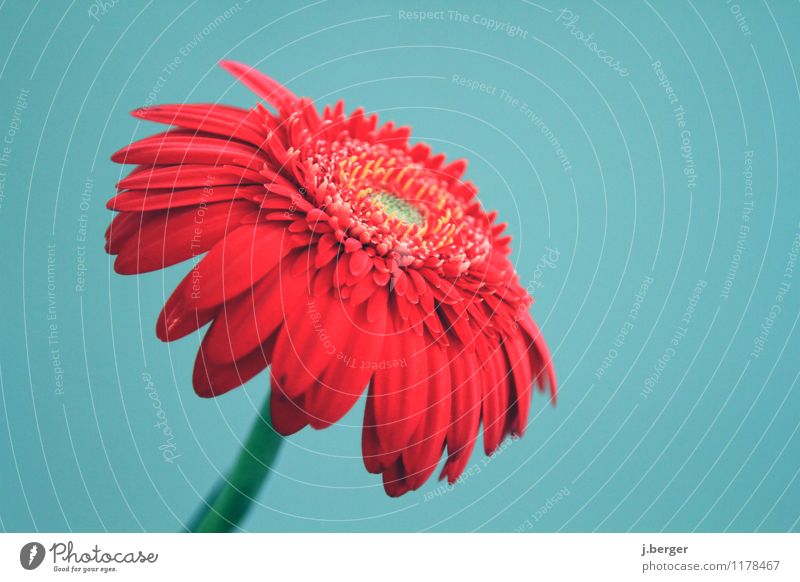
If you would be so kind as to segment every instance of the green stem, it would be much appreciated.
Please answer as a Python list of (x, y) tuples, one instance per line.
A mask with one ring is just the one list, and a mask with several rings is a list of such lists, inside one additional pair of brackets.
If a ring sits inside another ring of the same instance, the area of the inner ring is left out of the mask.
[(254, 423), (232, 470), (227, 477), (222, 478), (203, 505), (189, 527), (189, 531), (205, 533), (214, 532), (229, 532), (237, 528), (248, 511), (269, 473), (284, 439), (275, 431), (270, 422), (269, 396), (262, 414), (258, 415)]

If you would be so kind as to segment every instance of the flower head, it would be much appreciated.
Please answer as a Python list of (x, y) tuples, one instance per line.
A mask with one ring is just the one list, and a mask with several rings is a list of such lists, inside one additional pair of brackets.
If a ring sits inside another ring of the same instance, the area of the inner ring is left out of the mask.
[(482, 424), (484, 449), (490, 455), (506, 436), (525, 432), (534, 382), (555, 396), (556, 384), (548, 350), (527, 310), (532, 300), (521, 284), (508, 257), (510, 238), (476, 199), (476, 187), (461, 180), (467, 164), (462, 159), (450, 163), (423, 143), (409, 144), (410, 129), (385, 123), (359, 109), (347, 115), (341, 102), (319, 113), (311, 99), (297, 97), (275, 81), (244, 65), (226, 61), (221, 64), (268, 103), (248, 110), (222, 105), (165, 105), (135, 110), (136, 117), (173, 126), (167, 132), (143, 139), (114, 154), (113, 161), (138, 165), (118, 186), (119, 194), (107, 205), (118, 212), (107, 232), (107, 251), (117, 256), (114, 269), (123, 274), (143, 273), (195, 258), (195, 265), (171, 295), (157, 321), (157, 336), (166, 342), (178, 339), (210, 323), (198, 353), (192, 382), (199, 396), (214, 397), (237, 387), (269, 366), (272, 374), (271, 412), (274, 428), (286, 436), (308, 425), (320, 429), (340, 420), (368, 387), (362, 443), (366, 469), (383, 475), (385, 490), (393, 497), (421, 487), (447, 452), (441, 477), (454, 482), (466, 467)]

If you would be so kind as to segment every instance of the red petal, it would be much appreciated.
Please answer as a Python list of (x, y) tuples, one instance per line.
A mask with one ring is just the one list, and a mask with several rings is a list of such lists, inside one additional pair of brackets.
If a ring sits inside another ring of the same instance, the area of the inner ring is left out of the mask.
[(348, 323), (344, 312), (336, 307), (338, 300), (329, 295), (310, 299), (304, 304), (298, 305), (293, 312), (287, 314), (285, 324), (278, 334), (276, 345), (277, 358), (273, 370), (274, 375), (282, 385), (287, 396), (294, 399), (304, 394), (318, 382), (319, 376), (329, 362), (331, 356), (335, 357), (336, 345), (331, 334)]
[(251, 200), (264, 196), (264, 188), (258, 184), (250, 186), (222, 186), (206, 188), (196, 188), (161, 191), (156, 189), (150, 190), (139, 189), (126, 191), (109, 200), (107, 207), (115, 211), (138, 212), (149, 211), (200, 205), (232, 200), (236, 198)]
[(113, 154), (111, 158), (114, 162), (125, 164), (171, 165), (176, 164), (241, 165), (241, 161), (258, 161), (260, 167), (267, 159), (259, 149), (229, 139), (212, 136), (204, 136), (182, 130), (174, 130), (137, 141)]
[(131, 174), (116, 185), (119, 189), (190, 188), (197, 187), (201, 188), (224, 185), (231, 185), (238, 186), (261, 183), (261, 176), (256, 172), (235, 166), (183, 165), (175, 166), (160, 166), (147, 170)]
[(285, 396), (278, 382), (272, 377), (272, 386), (270, 398), (270, 407), (271, 421), (272, 425), (278, 433), (284, 436), (288, 436), (297, 432), (303, 428), (308, 424), (308, 417), (303, 410), (301, 405)]
[(509, 385), (508, 381), (510, 372), (505, 365), (504, 351), (495, 340), (487, 341), (478, 341), (478, 356), (482, 364), (483, 404), (482, 408), (484, 449), (487, 455), (492, 454), (502, 441), (505, 435), (506, 417), (508, 413), (509, 391)]
[[(261, 349), (255, 351), (244, 359), (228, 364), (216, 364), (211, 361), (208, 355), (221, 346), (208, 343), (209, 335), (207, 334), (197, 354), (193, 376), (193, 382), (196, 393), (202, 397), (211, 397), (218, 396), (245, 383), (269, 365), (272, 354), (274, 339), (269, 340)], [(211, 340), (219, 336), (212, 335)]]
[(529, 349), (532, 371), (534, 378), (542, 391), (547, 386), (549, 386), (551, 400), (555, 405), (557, 392), (557, 384), (552, 359), (547, 345), (538, 327), (527, 311), (519, 319), (519, 324), (528, 334), (531, 339), (532, 346)]
[(404, 331), (398, 332), (390, 328), (384, 341), (384, 356), (387, 362), (393, 362), (392, 367), (376, 371), (371, 383), (369, 394), (374, 410), (378, 438), (382, 453), (396, 457), (409, 445), (424, 412), (427, 401), (426, 362), (421, 358), (424, 348), (423, 339), (412, 331)]
[(473, 450), (479, 430), (482, 398), (477, 358), (473, 352), (467, 351), (459, 353), (459, 349), (451, 347), (449, 351), (451, 359), (451, 373), (453, 390), (452, 395), (452, 418), (447, 437), (448, 459), (440, 478), (446, 476), (451, 484), (455, 482), (462, 472)]
[(257, 122), (253, 113), (249, 110), (218, 104), (174, 104), (148, 107), (138, 109), (132, 112), (135, 117), (145, 120), (163, 123), (192, 130), (211, 133), (227, 138), (235, 138), (260, 147), (266, 137), (261, 124)]
[(297, 96), (287, 89), (282, 85), (254, 68), (244, 64), (228, 60), (220, 61), (220, 66), (233, 75), (256, 94), (280, 110), (283, 105), (282, 101), (287, 101), (290, 105), (298, 100)]
[(525, 431), (531, 403), (531, 385), (533, 380), (531, 370), (530, 359), (527, 353), (527, 347), (519, 335), (514, 335), (504, 339), (503, 344), (508, 364), (512, 372), (512, 385), (511, 404), (512, 412), (510, 430), (516, 435), (521, 436)]
[(288, 267), (280, 265), (267, 274), (251, 291), (246, 291), (233, 300), (224, 304), (219, 310), (220, 325), (208, 332), (219, 333), (228, 336), (229, 347), (210, 354), (212, 361), (220, 363), (232, 362), (243, 358), (261, 345), (268, 338), (274, 335), (286, 318), (307, 295), (307, 284), (305, 273), (293, 276), (288, 271)]
[(340, 309), (344, 312), (348, 323), (339, 330), (335, 330), (330, 327), (333, 340), (336, 344), (336, 353), (328, 358), (327, 364), (318, 377), (318, 381), (304, 397), (304, 407), (310, 418), (310, 424), (315, 428), (323, 428), (336, 422), (349, 411), (364, 391), (371, 377), (379, 363), (385, 330), (379, 324), (369, 324), (366, 319), (366, 307), (356, 308), (352, 304), (333, 301), (329, 306), (328, 311), (321, 322), (328, 327), (327, 321), (337, 319), (331, 316), (331, 310)]
[(286, 231), (270, 224), (258, 223), (239, 227), (214, 246), (208, 254), (195, 268), (197, 283), (195, 291), (189, 299), (199, 308), (209, 308), (232, 299), (261, 280), (268, 272), (272, 270), (291, 249), (286, 240)]
[(459, 159), (452, 162), (442, 169), (441, 172), (447, 175), (449, 182), (457, 182), (463, 175), (467, 167), (467, 161), (464, 159)]
[(427, 347), (428, 400), (424, 417), (418, 426), (413, 444), (403, 453), (403, 465), (407, 473), (405, 481), (410, 490), (416, 490), (427, 480), (436, 468), (442, 455), (443, 448), (451, 417), (451, 397), (450, 370), (445, 351), (439, 346), (435, 344)]
[(191, 272), (182, 281), (173, 292), (158, 317), (156, 327), (156, 336), (163, 341), (173, 341), (185, 336), (210, 322), (216, 314), (217, 309), (198, 310), (186, 301), (184, 295), (192, 284)]
[(362, 454), (364, 463), (367, 470), (371, 473), (376, 474), (384, 472), (394, 461), (398, 455), (392, 455), (388, 457), (384, 454), (378, 439), (377, 425), (375, 420), (374, 409), (374, 400), (368, 396), (365, 410), (362, 433)]
[(356, 250), (351, 256), (349, 265), (351, 274), (355, 277), (358, 278), (365, 275), (371, 265), (369, 254), (362, 250)]
[(229, 232), (240, 225), (242, 218), (254, 208), (249, 202), (233, 201), (209, 205), (201, 210), (197, 208), (185, 208), (144, 213), (130, 213), (132, 223), (141, 222), (135, 232), (128, 234), (128, 229), (111, 230), (108, 246), (112, 254), (118, 254), (114, 268), (120, 274), (137, 274), (163, 268), (206, 252)]
[(410, 488), (405, 479), (407, 470), (403, 467), (402, 460), (399, 459), (383, 472), (383, 480), (384, 488), (387, 494), (392, 497), (398, 497), (408, 492)]

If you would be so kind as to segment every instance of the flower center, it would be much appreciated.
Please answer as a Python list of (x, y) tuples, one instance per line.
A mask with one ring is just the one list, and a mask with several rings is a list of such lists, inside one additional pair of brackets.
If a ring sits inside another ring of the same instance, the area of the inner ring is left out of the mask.
[(421, 212), (411, 204), (392, 193), (384, 191), (380, 191), (371, 194), (369, 199), (385, 212), (388, 217), (397, 219), (406, 223), (421, 226), (425, 223), (425, 218)]
[(463, 198), (450, 191), (457, 186), (439, 168), (440, 162), (415, 161), (410, 153), (380, 144), (345, 138), (341, 141), (319, 142), (306, 170), (314, 179), (315, 202), (335, 220), (333, 226), (339, 239), (357, 239), (364, 245), (370, 245), (377, 256), (392, 258), (402, 268), (413, 264), (444, 270), (451, 275), (463, 273), (474, 263), (479, 263), (491, 252), (493, 232), (491, 222), (478, 203), (467, 197)]

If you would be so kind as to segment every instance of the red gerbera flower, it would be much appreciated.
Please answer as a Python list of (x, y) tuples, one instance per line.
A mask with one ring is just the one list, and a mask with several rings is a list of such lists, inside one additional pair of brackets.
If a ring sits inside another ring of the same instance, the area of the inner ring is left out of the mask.
[(393, 497), (422, 486), (447, 451), (441, 478), (454, 482), (466, 467), (482, 423), (484, 450), (490, 455), (507, 435), (521, 435), (526, 427), (534, 381), (555, 396), (556, 384), (548, 350), (527, 310), (532, 300), (520, 283), (508, 256), (510, 238), (476, 199), (476, 187), (461, 180), (466, 161), (447, 162), (423, 143), (409, 144), (410, 128), (384, 124), (359, 109), (346, 116), (342, 102), (319, 113), (310, 99), (297, 97), (275, 81), (246, 66), (224, 61), (222, 65), (274, 108), (272, 112), (260, 104), (249, 110), (219, 104), (165, 105), (135, 110), (133, 116), (173, 126), (169, 131), (138, 141), (113, 155), (114, 162), (139, 165), (118, 186), (119, 193), (107, 206), (118, 212), (107, 232), (107, 252), (116, 255), (115, 270), (126, 275), (151, 271), (205, 254), (171, 295), (157, 321), (157, 336), (164, 341), (176, 340), (210, 323), (197, 356), (193, 379), (196, 392), (204, 398), (224, 394), (271, 366), (271, 417), (276, 431), (288, 436), (309, 424), (318, 430), (339, 421), (368, 387), (362, 442), (366, 469), (382, 474), (386, 492)]

